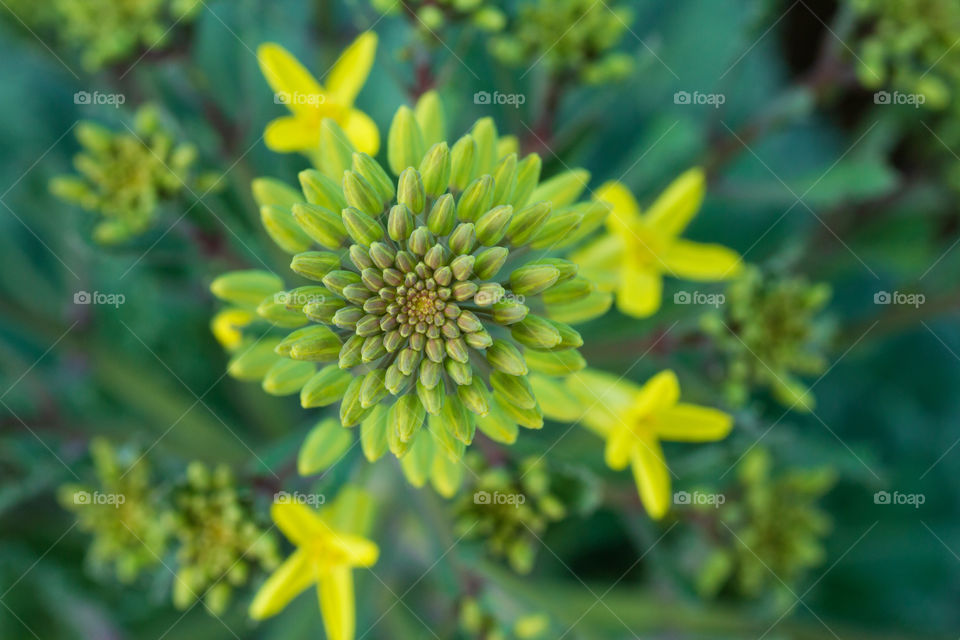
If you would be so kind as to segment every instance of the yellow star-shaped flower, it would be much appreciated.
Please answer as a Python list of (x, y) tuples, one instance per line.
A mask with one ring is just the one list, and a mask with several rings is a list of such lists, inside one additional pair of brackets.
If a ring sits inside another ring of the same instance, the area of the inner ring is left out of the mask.
[(696, 243), (677, 237), (683, 232), (702, 204), (705, 190), (705, 177), (701, 169), (696, 168), (687, 171), (668, 186), (646, 213), (642, 213), (636, 199), (621, 182), (607, 182), (595, 194), (596, 199), (609, 202), (613, 208), (607, 220), (608, 232), (573, 255), (572, 259), (580, 265), (585, 275), (606, 290), (616, 292), (617, 307), (625, 314), (637, 317), (648, 317), (659, 309), (662, 296), (662, 278), (664, 274), (697, 281), (725, 280), (736, 276), (741, 268), (741, 257), (735, 252), (721, 245)]
[(380, 146), (380, 136), (376, 125), (370, 117), (353, 106), (355, 98), (365, 83), (373, 64), (377, 45), (377, 35), (371, 30), (362, 34), (344, 51), (327, 76), (326, 88), (287, 50), (275, 43), (265, 43), (258, 48), (258, 59), (261, 69), (277, 100), (287, 106), (292, 115), (278, 118), (268, 124), (264, 134), (266, 146), (277, 152), (313, 152), (319, 147), (321, 122), (326, 118), (331, 118), (341, 127), (356, 150), (375, 156)]
[(679, 402), (680, 390), (676, 376), (670, 369), (657, 374), (640, 387), (607, 374), (591, 370), (584, 370), (568, 378), (568, 384), (573, 394), (588, 408), (581, 418), (584, 424), (606, 439), (605, 460), (610, 469), (619, 470), (631, 467), (640, 497), (651, 517), (659, 519), (669, 510), (671, 491), (670, 475), (659, 441), (703, 442), (723, 439), (732, 428), (733, 418), (720, 410)]
[(316, 582), (326, 635), (329, 640), (353, 640), (355, 633), (355, 599), (352, 571), (354, 567), (370, 567), (376, 562), (379, 552), (377, 545), (366, 538), (333, 529), (326, 515), (298, 502), (275, 502), (271, 508), (271, 516), (278, 527), (297, 549), (266, 581), (255, 596), (249, 612), (253, 619), (262, 619), (276, 614), (305, 589)]

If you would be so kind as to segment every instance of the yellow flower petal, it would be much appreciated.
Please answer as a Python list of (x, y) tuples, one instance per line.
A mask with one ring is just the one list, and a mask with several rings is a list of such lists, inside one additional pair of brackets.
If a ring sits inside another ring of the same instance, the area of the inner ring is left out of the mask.
[(648, 380), (634, 397), (631, 409), (634, 416), (645, 417), (661, 412), (675, 405), (678, 401), (680, 393), (679, 383), (674, 372), (670, 370), (663, 370)]
[(720, 280), (727, 279), (737, 276), (742, 269), (742, 259), (738, 253), (721, 245), (699, 243), (678, 239), (672, 243), (661, 258), (671, 275), (691, 280)]
[(376, 124), (367, 114), (355, 109), (351, 109), (338, 121), (350, 142), (356, 150), (373, 156), (378, 152), (380, 145), (380, 135)]
[(672, 441), (703, 442), (719, 440), (727, 436), (733, 425), (733, 418), (728, 414), (716, 409), (684, 403), (680, 403), (656, 413), (656, 428), (657, 434), (661, 439)]
[(348, 566), (337, 566), (325, 570), (321, 573), (318, 583), (318, 590), (319, 602), (327, 640), (353, 640), (355, 631), (355, 598), (352, 571)]
[(706, 182), (704, 172), (698, 168), (694, 168), (687, 171), (671, 183), (650, 207), (644, 216), (647, 223), (659, 232), (669, 236), (677, 236), (683, 231), (699, 209), (704, 197)]
[(271, 518), (284, 535), (292, 542), (299, 546), (316, 538), (326, 536), (330, 530), (329, 526), (325, 523), (316, 510), (304, 504), (296, 502), (274, 502), (271, 506)]
[(317, 149), (319, 145), (320, 130), (319, 121), (315, 124), (305, 118), (300, 118), (292, 116), (286, 116), (273, 120), (268, 124), (264, 133), (264, 140), (267, 147), (274, 151), (281, 152), (288, 152)]
[(298, 595), (317, 579), (312, 561), (305, 550), (297, 550), (273, 572), (257, 592), (250, 606), (249, 615), (255, 619), (263, 619), (274, 615), (280, 611)]
[(618, 283), (620, 275), (619, 270), (624, 251), (624, 240), (616, 234), (605, 234), (572, 254), (569, 258), (580, 267), (580, 274), (596, 283), (599, 288), (604, 291), (614, 291)]
[(226, 308), (217, 313), (211, 321), (211, 331), (219, 343), (227, 350), (233, 350), (240, 346), (243, 336), (241, 329), (257, 319), (256, 315), (249, 310), (234, 308)]
[(268, 83), (275, 93), (291, 98), (287, 103), (288, 108), (295, 113), (307, 113), (314, 108), (309, 99), (293, 99), (298, 95), (311, 97), (324, 95), (322, 87), (310, 72), (286, 49), (274, 43), (265, 43), (258, 48), (257, 57), (262, 72)]
[(594, 370), (586, 369), (569, 376), (566, 381), (566, 387), (575, 398), (582, 404), (584, 413), (581, 418), (584, 424), (605, 437), (615, 428), (620, 425), (629, 412), (639, 388), (628, 381), (620, 379), (613, 375)]
[(357, 95), (365, 83), (374, 62), (378, 39), (376, 33), (372, 31), (367, 31), (358, 36), (354, 41), (341, 55), (332, 68), (326, 80), (328, 92), (334, 101), (347, 106), (352, 105)]
[(614, 470), (624, 470), (630, 462), (631, 455), (634, 449), (638, 444), (637, 436), (627, 427), (619, 424), (612, 429), (606, 443), (604, 454), (606, 466)]
[(616, 300), (617, 308), (626, 315), (641, 318), (647, 317), (655, 313), (660, 307), (662, 292), (662, 279), (659, 273), (651, 269), (641, 269), (629, 264), (624, 264), (620, 270), (620, 281), (617, 291)]
[(331, 537), (330, 544), (344, 554), (346, 563), (352, 566), (369, 567), (376, 563), (379, 553), (378, 546), (371, 541), (360, 536), (342, 533), (330, 530)]
[(639, 495), (650, 517), (656, 519), (662, 518), (669, 509), (671, 484), (669, 474), (660, 444), (652, 437), (643, 441), (640, 445), (635, 447), (631, 462), (632, 471)]
[(610, 231), (622, 237), (630, 237), (633, 233), (632, 229), (640, 223), (640, 207), (633, 195), (622, 182), (610, 181), (600, 186), (594, 194), (595, 199), (607, 202), (612, 205), (612, 210), (605, 223)]

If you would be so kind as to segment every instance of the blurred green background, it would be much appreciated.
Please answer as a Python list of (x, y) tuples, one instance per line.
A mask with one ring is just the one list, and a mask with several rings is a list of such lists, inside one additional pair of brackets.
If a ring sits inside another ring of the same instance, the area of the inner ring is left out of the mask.
[[(665, 367), (677, 370), (689, 401), (735, 410), (737, 428), (725, 442), (667, 448), (676, 490), (726, 490), (737, 480), (731, 469), (759, 441), (779, 470), (831, 468), (838, 481), (819, 503), (832, 522), (822, 561), (785, 584), (771, 573), (755, 597), (697, 591), (710, 538), (699, 511), (681, 509), (658, 524), (644, 514), (629, 476), (605, 469), (601, 442), (583, 429), (555, 424), (524, 434), (506, 454), (514, 462), (544, 453), (552, 466), (589, 479), (590, 500), (532, 541), (538, 556), (531, 573), (519, 576), (475, 539), (458, 540), (456, 509), (432, 492), (408, 487), (392, 458), (376, 464), (365, 476), (381, 505), (372, 538), (382, 547), (374, 572), (357, 573), (358, 636), (372, 638), (493, 637), (490, 625), (475, 633), (463, 621), (464, 597), (477, 597), (485, 614), (510, 621), (520, 613), (544, 613), (551, 620), (545, 638), (948, 638), (960, 629), (960, 495), (955, 475), (960, 455), (960, 330), (957, 326), (960, 210), (945, 168), (960, 160), (951, 139), (953, 101), (945, 109), (879, 104), (855, 76), (861, 40), (873, 27), (844, 2), (632, 1), (629, 25), (615, 47), (634, 61), (628, 76), (617, 82), (564, 81), (558, 98), (555, 77), (534, 58), (511, 68), (490, 55), (491, 35), (468, 23), (439, 25), (437, 41), (405, 15), (384, 15), (363, 0), (211, 0), (169, 31), (163, 47), (143, 48), (91, 72), (50, 23), (33, 23), (26, 3), (1, 3), (0, 93), (0, 342), (2, 421), (0, 436), (0, 638), (308, 638), (322, 635), (315, 597), (304, 595), (278, 617), (256, 626), (245, 617), (251, 589), (241, 590), (223, 616), (172, 607), (169, 562), (127, 586), (85, 561), (90, 539), (55, 499), (59, 485), (94, 479), (88, 449), (94, 435), (149, 452), (160, 481), (174, 483), (190, 460), (228, 463), (264, 513), (268, 494), (282, 488), (333, 492), (363, 461), (357, 449), (321, 479), (296, 476), (295, 451), (320, 414), (224, 375), (226, 358), (209, 332), (211, 279), (230, 268), (286, 269), (288, 261), (262, 229), (248, 183), (262, 174), (293, 182), (305, 159), (266, 150), (261, 138), (264, 124), (281, 113), (259, 71), (254, 51), (262, 41), (279, 41), (320, 76), (360, 31), (372, 28), (381, 36), (376, 65), (357, 103), (385, 130), (395, 109), (435, 82), (456, 135), (484, 115), (543, 156), (545, 176), (579, 165), (592, 172), (591, 187), (619, 178), (646, 204), (676, 175), (697, 164), (709, 172), (708, 200), (686, 237), (728, 245), (768, 272), (828, 283), (834, 295), (823, 312), (825, 373), (805, 378), (817, 397), (815, 413), (788, 411), (761, 388), (740, 408), (726, 404), (719, 351), (700, 329), (701, 308), (672, 302), (689, 284), (668, 280), (661, 312), (643, 322), (612, 312), (582, 329), (589, 364), (640, 382)], [(49, 179), (72, 171), (77, 121), (90, 119), (119, 132), (132, 126), (135, 108), (154, 102), (176, 138), (198, 147), (198, 168), (224, 175), (220, 188), (201, 197), (201, 189), (161, 204), (153, 227), (127, 242), (103, 247), (90, 239), (95, 217), (50, 195)], [(477, 91), (524, 94), (522, 106), (475, 104)], [(124, 295), (120, 306), (74, 304), (74, 295), (81, 291)], [(75, 104), (78, 91), (124, 95), (122, 106)], [(878, 292), (923, 293), (921, 305), (875, 304)], [(923, 505), (876, 504), (876, 491), (924, 495)], [(676, 103), (681, 91), (724, 95), (721, 106)], [(696, 285), (696, 291), (723, 292), (723, 285)], [(521, 8), (509, 3), (504, 11), (512, 20)]]

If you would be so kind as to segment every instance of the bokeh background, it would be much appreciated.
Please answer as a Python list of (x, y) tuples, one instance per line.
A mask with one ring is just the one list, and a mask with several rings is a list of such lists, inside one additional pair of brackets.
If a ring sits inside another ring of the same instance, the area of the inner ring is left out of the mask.
[[(612, 312), (583, 329), (589, 364), (639, 382), (665, 367), (677, 370), (689, 400), (734, 411), (737, 427), (725, 442), (667, 448), (677, 490), (727, 492), (735, 502), (738, 467), (747, 451), (764, 450), (773, 474), (827, 469), (835, 482), (815, 504), (831, 525), (814, 539), (823, 556), (789, 576), (762, 563), (758, 588), (745, 594), (727, 584), (708, 590), (710, 548), (737, 546), (710, 510), (678, 509), (660, 523), (646, 517), (629, 477), (604, 468), (601, 442), (586, 430), (556, 423), (523, 436), (505, 455), (515, 464), (549, 450), (551, 473), (576, 477), (577, 504), (533, 539), (520, 528), (537, 555), (530, 572), (521, 576), (479, 541), (457, 533), (463, 511), (429, 491), (408, 487), (393, 460), (380, 461), (366, 476), (381, 504), (373, 535), (383, 550), (374, 573), (357, 573), (358, 636), (373, 638), (513, 637), (510, 622), (522, 613), (546, 616), (545, 638), (949, 638), (960, 629), (960, 499), (956, 471), (960, 462), (960, 331), (957, 324), (960, 225), (956, 98), (950, 93), (952, 73), (960, 73), (960, 19), (948, 2), (925, 1), (884, 28), (865, 2), (697, 0), (621, 2), (627, 23), (612, 47), (631, 62), (616, 80), (559, 77), (533, 55), (512, 66), (490, 54), (495, 34), (467, 21), (427, 25), (403, 13), (386, 15), (363, 0), (210, 0), (170, 29), (161, 47), (141, 46), (93, 71), (64, 32), (67, 18), (34, 16), (46, 6), (4, 0), (0, 9), (0, 265), (0, 483), (0, 638), (317, 638), (323, 634), (314, 596), (304, 595), (276, 619), (255, 626), (245, 614), (253, 587), (240, 588), (221, 616), (171, 603), (173, 555), (129, 584), (89, 560), (90, 535), (57, 500), (58, 486), (96, 481), (88, 446), (99, 435), (118, 447), (149, 451), (157, 483), (174, 483), (191, 460), (228, 464), (261, 513), (275, 489), (334, 492), (363, 461), (358, 450), (321, 477), (299, 478), (292, 460), (318, 414), (224, 375), (226, 357), (209, 332), (212, 278), (230, 268), (286, 269), (288, 260), (264, 233), (248, 184), (261, 174), (293, 181), (306, 159), (269, 152), (261, 138), (265, 123), (282, 113), (256, 65), (255, 47), (268, 40), (282, 43), (320, 76), (358, 32), (372, 28), (381, 36), (376, 64), (357, 104), (385, 130), (395, 109), (432, 85), (441, 93), (455, 135), (485, 115), (543, 156), (545, 176), (579, 165), (592, 172), (591, 187), (619, 178), (646, 204), (685, 168), (702, 165), (709, 175), (708, 200), (686, 236), (731, 246), (770, 277), (828, 284), (833, 296), (806, 322), (825, 362), (818, 374), (801, 376), (818, 400), (813, 413), (790, 411), (761, 387), (733, 405), (722, 347), (703, 326), (712, 308), (674, 303), (677, 291), (723, 293), (725, 287), (668, 281), (662, 311), (645, 321)], [(190, 189), (160, 203), (150, 229), (127, 241), (105, 245), (91, 239), (96, 217), (51, 195), (50, 179), (73, 172), (77, 122), (88, 119), (123, 133), (144, 103), (153, 103), (176, 139), (197, 146), (197, 167), (223, 177), (217, 190)], [(883, 103), (875, 91), (919, 95), (916, 78), (942, 78), (923, 105)], [(523, 105), (476, 104), (477, 91), (522, 94)], [(123, 295), (118, 306), (75, 304), (78, 291)], [(76, 104), (76, 92), (122, 94), (124, 104)], [(920, 504), (878, 504), (877, 491), (923, 496)], [(923, 295), (922, 304), (883, 304), (882, 292)], [(685, 104), (678, 93), (724, 96), (721, 104)], [(502, 5), (509, 32), (520, 20), (521, 2)], [(886, 69), (873, 83), (862, 65)], [(464, 620), (481, 615), (480, 631)], [(890, 70), (912, 65), (913, 76)]]

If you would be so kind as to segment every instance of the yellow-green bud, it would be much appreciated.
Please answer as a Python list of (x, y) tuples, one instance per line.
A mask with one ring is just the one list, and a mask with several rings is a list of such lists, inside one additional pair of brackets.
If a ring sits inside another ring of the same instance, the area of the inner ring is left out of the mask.
[(525, 376), (519, 376), (509, 375), (498, 370), (490, 373), (490, 383), (494, 391), (495, 396), (498, 394), (509, 402), (525, 409), (532, 409), (536, 407), (536, 400)]
[(433, 198), (445, 193), (450, 179), (451, 167), (450, 149), (445, 141), (433, 145), (424, 157), (419, 168), (426, 194)]
[(388, 392), (384, 385), (384, 381), (386, 373), (385, 369), (372, 369), (363, 377), (363, 381), (360, 392), (360, 401), (363, 408), (368, 408), (377, 404)]
[(319, 205), (304, 203), (297, 203), (292, 210), (294, 217), (306, 234), (319, 244), (330, 249), (335, 249), (339, 248), (347, 236), (346, 230), (339, 214)]
[(383, 406), (377, 405), (361, 423), (360, 432), (361, 448), (366, 459), (370, 462), (374, 462), (384, 455), (388, 448), (387, 429), (387, 411)]
[(574, 349), (567, 350), (551, 352), (532, 350), (527, 350), (524, 354), (524, 359), (531, 370), (549, 375), (560, 376), (566, 376), (586, 368), (586, 362), (582, 355)]
[(522, 376), (528, 374), (528, 369), (527, 364), (518, 348), (511, 343), (503, 340), (495, 340), (491, 346), (486, 350), (486, 358), (489, 364), (495, 369), (503, 372), (512, 376)]
[(312, 377), (315, 373), (315, 368), (313, 364), (308, 362), (295, 361), (288, 359), (281, 359), (270, 368), (265, 375), (262, 382), (262, 388), (269, 394), (279, 396), (289, 395), (298, 392)]
[(340, 405), (340, 420), (344, 427), (350, 427), (355, 425), (366, 415), (369, 410), (363, 407), (360, 400), (360, 395), (363, 383), (363, 378), (359, 377), (353, 377), (347, 387)]
[(320, 206), (333, 211), (339, 211), (347, 206), (340, 184), (335, 180), (314, 169), (309, 169), (300, 172), (298, 175), (303, 193), (308, 203)]
[(494, 191), (493, 177), (485, 173), (473, 181), (462, 193), (457, 204), (457, 216), (461, 221), (472, 222), (492, 206)]
[(388, 163), (394, 175), (400, 175), (407, 167), (417, 167), (424, 154), (424, 142), (422, 133), (413, 113), (409, 108), (404, 106), (398, 109), (392, 121), (388, 135)]
[(230, 375), (241, 380), (260, 380), (279, 359), (274, 350), (278, 342), (265, 340), (241, 350), (234, 354), (227, 366)]
[(288, 210), (296, 203), (304, 200), (303, 195), (294, 188), (277, 179), (261, 177), (253, 180), (251, 186), (254, 199), (259, 206), (277, 205)]
[(521, 208), (530, 201), (530, 197), (537, 185), (539, 180), (541, 169), (541, 160), (538, 154), (531, 153), (518, 163), (516, 184), (508, 202), (516, 208)]
[(361, 277), (354, 272), (345, 270), (334, 270), (326, 274), (322, 280), (323, 284), (329, 289), (338, 295), (342, 295), (344, 287), (350, 284), (357, 284), (361, 283)]
[(471, 135), (467, 134), (460, 138), (451, 149), (451, 174), (449, 186), (453, 189), (462, 190), (466, 187), (474, 174), (474, 169), (476, 165), (477, 151), (477, 144)]
[(511, 325), (522, 321), (528, 314), (529, 308), (523, 304), (513, 300), (505, 300), (494, 304), (492, 314), (494, 322), (505, 325)]
[(344, 344), (339, 353), (338, 362), (338, 366), (342, 369), (349, 369), (362, 363), (362, 357), (361, 353), (363, 344), (365, 340), (362, 336), (352, 335)]
[(481, 244), (487, 246), (494, 246), (498, 244), (505, 234), (509, 224), (513, 215), (513, 208), (509, 205), (501, 205), (493, 208), (480, 216), (476, 223), (476, 235)]
[(533, 237), (537, 235), (550, 217), (552, 206), (548, 201), (540, 201), (523, 208), (514, 216), (506, 234), (511, 243), (517, 246), (521, 246), (530, 242)]
[(548, 249), (557, 245), (580, 225), (583, 219), (583, 214), (575, 210), (568, 210), (561, 212), (555, 212), (539, 231), (530, 243), (534, 249)]
[(341, 369), (336, 365), (328, 365), (313, 375), (306, 383), (300, 391), (300, 400), (302, 408), (309, 408), (327, 406), (336, 402), (342, 398), (352, 379), (351, 373)]
[(511, 336), (522, 345), (535, 349), (546, 350), (552, 349), (560, 344), (562, 339), (559, 330), (551, 322), (537, 315), (529, 314), (521, 321), (511, 325)]
[(474, 223), (460, 223), (454, 230), (449, 237), (448, 244), (451, 250), (458, 255), (470, 254), (476, 245), (476, 236)]
[(427, 225), (431, 232), (439, 236), (444, 236), (449, 234), (453, 229), (456, 219), (456, 208), (453, 196), (449, 193), (445, 193), (436, 200), (427, 218)]
[(373, 217), (377, 216), (383, 211), (383, 202), (376, 190), (363, 176), (353, 171), (345, 171), (343, 175), (342, 186), (349, 207), (353, 207), (363, 213)]
[(392, 206), (388, 218), (388, 234), (392, 240), (399, 242), (406, 241), (413, 230), (415, 225), (415, 219), (408, 207), (402, 204)]
[(269, 296), (257, 307), (256, 311), (259, 316), (279, 327), (288, 328), (296, 328), (302, 326), (306, 323), (307, 319), (300, 311), (287, 308), (285, 303), (286, 295), (285, 291)]
[(339, 268), (340, 264), (339, 257), (335, 253), (320, 251), (309, 251), (296, 254), (291, 261), (290, 267), (294, 272), (308, 279), (319, 281), (328, 273), (333, 270)]
[(309, 327), (314, 330), (290, 345), (289, 358), (313, 362), (323, 362), (337, 360), (342, 345), (338, 337), (328, 328), (324, 326)]
[(456, 439), (468, 445), (472, 442), (475, 431), (474, 421), (469, 417), (463, 404), (460, 400), (458, 396), (449, 395), (441, 410), (440, 416), (443, 421)]
[(262, 223), (268, 234), (280, 248), (288, 253), (293, 254), (304, 251), (310, 247), (312, 243), (311, 239), (303, 230), (292, 215), (289, 209), (276, 205), (267, 205), (260, 208)]
[(446, 118), (442, 103), (436, 90), (430, 90), (421, 95), (414, 108), (414, 115), (420, 127), (426, 147), (446, 140)]
[(488, 117), (484, 117), (476, 121), (470, 133), (476, 141), (477, 149), (477, 163), (475, 169), (476, 173), (488, 173), (492, 171), (497, 160), (496, 147), (498, 137), (496, 127), (492, 118)]
[(517, 171), (518, 165), (516, 153), (511, 153), (503, 158), (494, 169), (492, 176), (494, 181), (495, 187), (493, 199), (493, 204), (496, 205), (508, 204), (511, 200), (512, 195), (517, 183)]
[(494, 246), (477, 253), (476, 262), (474, 266), (474, 272), (477, 277), (481, 279), (491, 279), (498, 273), (506, 261), (509, 255), (509, 250), (501, 246)]
[(471, 365), (451, 359), (444, 360), (444, 366), (447, 373), (457, 385), (470, 385), (474, 378), (473, 373), (473, 369)]
[(538, 408), (529, 409), (518, 406), (506, 401), (495, 392), (494, 395), (494, 401), (499, 409), (510, 419), (514, 421), (520, 425), (530, 429), (541, 429), (543, 426), (543, 417)]
[(581, 300), (589, 296), (592, 292), (596, 290), (596, 285), (591, 281), (585, 278), (577, 277), (569, 281), (556, 284), (544, 292), (543, 297), (545, 305), (558, 304), (564, 304)]
[(384, 229), (376, 219), (352, 207), (347, 207), (342, 212), (342, 216), (343, 224), (347, 232), (356, 243), (366, 246), (383, 238), (384, 234)]
[(444, 390), (442, 386), (438, 385), (431, 388), (426, 387), (418, 378), (416, 385), (416, 392), (419, 399), (425, 410), (429, 414), (434, 415), (439, 413), (444, 403)]
[(261, 270), (245, 270), (231, 272), (218, 277), (211, 283), (211, 291), (217, 298), (230, 303), (248, 307), (257, 305), (266, 297), (283, 289), (283, 282), (281, 278), (267, 271)]
[(490, 409), (489, 393), (484, 383), (481, 378), (478, 376), (473, 378), (469, 385), (457, 385), (457, 395), (465, 407), (471, 412), (479, 416), (483, 416), (487, 415)]
[(325, 118), (321, 121), (320, 132), (320, 142), (316, 156), (321, 172), (332, 179), (340, 179), (345, 171), (351, 168), (354, 150), (346, 134), (332, 118)]
[(533, 192), (530, 197), (532, 202), (547, 201), (552, 203), (554, 209), (573, 203), (582, 193), (589, 182), (590, 173), (582, 169), (575, 169), (563, 173), (541, 183)]
[(425, 418), (425, 410), (419, 399), (415, 393), (408, 393), (398, 398), (390, 410), (389, 422), (401, 442), (410, 442), (419, 430)]
[(378, 200), (381, 204), (392, 200), (395, 194), (394, 185), (383, 167), (374, 159), (365, 153), (359, 152), (353, 155), (352, 164), (352, 170), (362, 176), (375, 190), (378, 196)]
[(414, 167), (409, 167), (399, 174), (397, 192), (397, 202), (407, 206), (414, 215), (418, 215), (423, 212), (426, 195), (424, 189), (424, 185), (419, 172)]
[(559, 268), (549, 265), (528, 264), (515, 270), (510, 274), (509, 281), (510, 287), (516, 294), (526, 296), (533, 296), (545, 290), (554, 284), (560, 276)]

